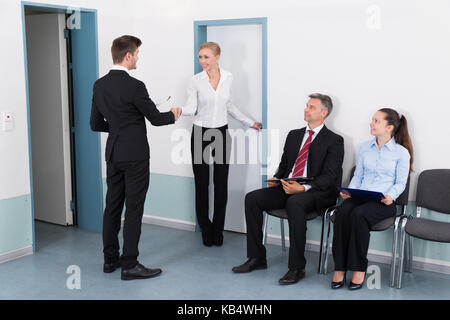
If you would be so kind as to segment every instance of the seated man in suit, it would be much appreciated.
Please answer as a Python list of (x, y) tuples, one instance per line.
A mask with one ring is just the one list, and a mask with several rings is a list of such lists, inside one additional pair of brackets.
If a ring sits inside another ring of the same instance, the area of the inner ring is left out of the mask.
[[(341, 185), (344, 150), (343, 138), (330, 130), (324, 125), (324, 120), (332, 111), (332, 102), (330, 96), (319, 94), (311, 94), (304, 110), (304, 120), (308, 123), (307, 127), (290, 131), (286, 139), (283, 154), (277, 172), (268, 184), (268, 188), (264, 188), (250, 192), (245, 197), (245, 210), (247, 230), (247, 254), (248, 260), (243, 264), (235, 267), (231, 270), (236, 273), (244, 273), (267, 268), (266, 255), (266, 250), (262, 242), (263, 235), (262, 228), (264, 210), (269, 210), (285, 208), (288, 214), (290, 247), (289, 252), (289, 270), (278, 282), (283, 285), (296, 283), (305, 276), (305, 270), (306, 260), (304, 256), (306, 237), (306, 213), (315, 210), (323, 210), (327, 207), (335, 204), (338, 193), (337, 187)], [(303, 177), (314, 178), (309, 184), (302, 185), (295, 181), (286, 181), (282, 178)]]

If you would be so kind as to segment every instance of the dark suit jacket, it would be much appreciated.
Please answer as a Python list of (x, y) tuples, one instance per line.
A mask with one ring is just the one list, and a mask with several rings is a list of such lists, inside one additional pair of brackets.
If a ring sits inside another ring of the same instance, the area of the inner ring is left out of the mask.
[[(308, 153), (307, 164), (307, 177), (313, 177), (314, 179), (310, 184), (311, 188), (308, 192), (313, 193), (316, 201), (316, 207), (320, 210), (335, 204), (338, 193), (337, 188), (341, 186), (342, 174), (342, 166), (344, 154), (344, 145), (343, 138), (330, 130), (325, 125), (311, 143)], [(279, 167), (275, 175), (278, 178), (287, 178), (289, 175), (296, 161), (306, 129), (307, 127), (290, 131), (286, 139), (283, 153)]]
[(130, 76), (127, 72), (119, 70), (111, 70), (108, 74), (96, 81), (94, 85), (90, 123), (91, 129), (95, 131), (109, 132), (105, 153), (106, 162), (131, 161), (145, 160), (150, 157), (145, 118), (149, 120), (152, 125), (159, 126), (175, 123), (174, 115), (171, 111), (160, 113), (149, 96), (144, 83)]

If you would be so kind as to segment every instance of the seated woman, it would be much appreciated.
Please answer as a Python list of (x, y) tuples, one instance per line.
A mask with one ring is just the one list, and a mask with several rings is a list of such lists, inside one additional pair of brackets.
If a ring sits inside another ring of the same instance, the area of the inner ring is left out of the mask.
[(360, 189), (384, 193), (384, 198), (380, 201), (365, 201), (351, 197), (349, 193), (343, 192), (339, 195), (345, 200), (336, 210), (332, 251), (335, 264), (335, 271), (331, 288), (336, 289), (343, 287), (346, 282), (346, 271), (353, 271), (352, 279), (349, 285), (350, 290), (360, 289), (363, 284), (368, 263), (367, 256), (371, 227), (379, 222), (396, 214), (395, 200), (404, 191), (413, 160), (413, 151), (405, 117), (394, 110), (389, 108), (382, 108), (375, 113), (370, 124), (370, 130), (375, 139), (362, 144), (359, 151), (355, 172), (348, 188)]

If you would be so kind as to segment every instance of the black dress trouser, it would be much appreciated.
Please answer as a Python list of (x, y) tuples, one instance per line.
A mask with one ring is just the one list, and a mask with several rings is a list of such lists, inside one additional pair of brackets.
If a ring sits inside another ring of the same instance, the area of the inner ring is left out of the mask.
[(145, 199), (149, 184), (149, 160), (141, 161), (113, 162), (107, 162), (107, 184), (108, 188), (106, 198), (106, 206), (103, 219), (103, 233), (104, 253), (105, 263), (111, 263), (119, 259), (119, 253), (120, 249), (118, 236), (121, 226), (121, 219), (124, 203), (126, 204), (125, 218), (123, 232), (123, 253), (121, 258), (122, 262), (122, 269), (129, 269), (134, 267), (137, 263), (137, 258), (139, 254), (138, 247), (141, 231), (141, 226)]
[(306, 262), (304, 254), (305, 250), (307, 225), (306, 214), (315, 209), (315, 199), (313, 193), (309, 192), (304, 192), (292, 195), (286, 194), (281, 186), (264, 188), (247, 193), (245, 200), (245, 213), (247, 229), (247, 257), (265, 259), (266, 257), (266, 249), (262, 243), (263, 237), (263, 211), (267, 210), (280, 209), (285, 208), (288, 214), (289, 232), (290, 245), (289, 250), (289, 262), (288, 267), (292, 270), (305, 268)]
[(359, 201), (355, 199), (349, 198), (342, 203), (337, 209), (335, 214), (333, 242), (332, 250), (336, 271), (358, 271), (365, 272), (368, 264), (367, 255), (370, 237), (370, 231), (373, 226), (384, 219), (395, 216), (396, 212), (395, 202), (390, 205), (386, 205), (380, 202), (370, 201), (369, 202)]
[[(214, 239), (218, 240), (223, 239), (222, 233), (224, 228), (226, 208), (228, 196), (228, 186), (229, 160), (231, 148), (231, 138), (227, 130), (227, 125), (217, 128), (207, 128), (193, 125), (191, 140), (191, 154), (195, 185), (195, 203), (197, 220), (203, 234), (211, 235)], [(210, 171), (209, 158), (210, 150), (214, 161), (213, 166), (214, 198), (214, 213), (212, 223), (209, 217), (209, 169)]]

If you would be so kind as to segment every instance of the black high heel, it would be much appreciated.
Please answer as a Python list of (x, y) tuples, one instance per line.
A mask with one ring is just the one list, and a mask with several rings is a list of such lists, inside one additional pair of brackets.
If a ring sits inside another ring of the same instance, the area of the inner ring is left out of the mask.
[(212, 236), (209, 232), (206, 232), (202, 231), (202, 235), (203, 243), (205, 246), (210, 247), (213, 245), (213, 241)]
[(352, 280), (349, 284), (348, 289), (351, 290), (357, 290), (362, 288), (365, 281), (366, 274), (365, 273), (363, 280), (360, 284), (353, 283)]
[(344, 277), (342, 281), (336, 282), (333, 281), (331, 284), (331, 288), (333, 289), (337, 289), (341, 288), (345, 285), (346, 281), (346, 274), (344, 274)]

